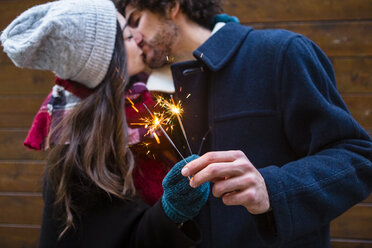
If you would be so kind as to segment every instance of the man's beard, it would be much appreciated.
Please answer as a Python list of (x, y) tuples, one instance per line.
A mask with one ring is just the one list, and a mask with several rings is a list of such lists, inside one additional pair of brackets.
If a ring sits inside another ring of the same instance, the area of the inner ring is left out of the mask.
[(152, 40), (149, 41), (148, 44), (152, 49), (153, 55), (147, 63), (150, 68), (158, 68), (168, 63), (167, 58), (171, 53), (171, 48), (175, 41), (178, 35), (178, 28), (174, 23), (170, 21), (166, 21), (162, 26), (162, 27), (157, 33)]

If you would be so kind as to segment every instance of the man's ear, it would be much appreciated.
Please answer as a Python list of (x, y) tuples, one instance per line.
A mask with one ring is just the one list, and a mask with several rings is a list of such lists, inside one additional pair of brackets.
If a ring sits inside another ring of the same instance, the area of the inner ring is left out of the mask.
[(171, 7), (170, 8), (168, 12), (168, 15), (169, 19), (173, 19), (174, 20), (181, 11), (180, 6), (180, 5), (179, 1), (175, 1), (175, 4)]

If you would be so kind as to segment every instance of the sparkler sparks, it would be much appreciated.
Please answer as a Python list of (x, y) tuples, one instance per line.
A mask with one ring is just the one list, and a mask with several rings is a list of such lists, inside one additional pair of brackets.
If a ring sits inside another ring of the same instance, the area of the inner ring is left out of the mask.
[(144, 102), (143, 105), (150, 114), (154, 120), (153, 122), (156, 124), (155, 127), (160, 129), (164, 135), (168, 140), (180, 156), (184, 161), (185, 159), (175, 145), (163, 128), (161, 124), (161, 122), (151, 111)]
[(152, 134), (158, 144), (160, 144), (160, 140), (156, 132), (156, 131), (159, 127), (159, 126), (167, 123), (167, 119), (165, 119), (163, 114), (157, 114), (153, 115), (151, 112), (152, 116), (151, 118), (141, 118), (140, 120), (144, 122), (133, 123), (129, 123), (132, 125), (136, 125), (143, 126), (148, 130), (145, 136), (151, 134)]
[(131, 104), (131, 106), (136, 112), (140, 112), (139, 111), (135, 106), (135, 105), (131, 99), (127, 96), (126, 98)]
[[(153, 118), (154, 120), (153, 122), (157, 124), (156, 127), (157, 127), (162, 131), (164, 135), (168, 140), (180, 156), (187, 165), (187, 162), (183, 156), (177, 148), (174, 143), (170, 138), (163, 128), (160, 121), (157, 118), (151, 111), (144, 102), (143, 105)], [(192, 176), (188, 176), (188, 178), (190, 181), (194, 179), (193, 178)]]
[[(162, 113), (155, 113), (154, 115), (144, 102), (143, 105), (150, 114), (152, 118), (141, 118), (140, 120), (144, 122), (135, 123), (131, 123), (131, 125), (142, 125), (149, 130), (145, 135), (152, 134), (158, 144), (160, 144), (160, 140), (156, 132), (158, 127), (186, 164), (188, 163), (168, 135), (162, 126), (162, 125), (166, 125), (172, 129), (173, 129), (172, 122), (172, 117), (176, 116), (188, 146), (191, 156), (192, 152), (181, 120), (181, 116), (183, 112), (180, 100), (176, 105), (171, 94), (171, 101), (173, 102), (168, 101), (161, 97), (157, 99), (157, 104), (166, 109), (167, 117), (165, 117), (166, 115)], [(126, 98), (129, 102), (134, 110), (138, 113), (140, 112), (135, 106), (134, 102), (127, 96)], [(124, 84), (125, 79), (116, 66), (115, 69), (119, 75)], [(149, 143), (143, 143), (147, 150), (146, 155), (150, 154)], [(187, 177), (191, 181), (194, 179), (192, 175)], [(167, 60), (171, 60), (173, 58), (167, 58)], [(182, 86), (179, 91), (182, 92)], [(189, 93), (186, 98), (190, 97)], [(153, 155), (153, 156), (155, 160), (155, 156)]]
[(176, 117), (180, 126), (182, 132), (187, 144), (190, 154), (191, 155), (192, 155), (192, 151), (186, 134), (181, 118), (181, 116), (183, 112), (182, 106), (180, 101), (178, 101), (177, 105), (174, 101), (172, 94), (171, 97), (171, 101), (166, 100), (164, 97), (158, 96), (157, 99), (157, 104), (164, 108), (169, 116), (170, 121), (171, 119), (171, 117)]

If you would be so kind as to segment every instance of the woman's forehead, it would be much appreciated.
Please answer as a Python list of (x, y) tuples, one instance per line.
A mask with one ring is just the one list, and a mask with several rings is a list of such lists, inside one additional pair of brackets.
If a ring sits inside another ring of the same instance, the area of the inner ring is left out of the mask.
[(122, 14), (120, 14), (117, 10), (117, 18), (120, 25), (120, 28), (123, 30), (126, 25), (126, 20)]

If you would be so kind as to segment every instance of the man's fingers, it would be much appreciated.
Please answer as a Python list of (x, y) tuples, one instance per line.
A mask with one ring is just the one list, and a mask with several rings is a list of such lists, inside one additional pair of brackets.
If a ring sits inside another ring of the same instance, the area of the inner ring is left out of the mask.
[(235, 192), (230, 192), (223, 195), (222, 198), (223, 203), (228, 206), (237, 205), (243, 205), (244, 201), (243, 201), (245, 193), (246, 192), (233, 191)]
[(190, 185), (193, 187), (197, 187), (202, 184), (208, 181), (215, 182), (216, 182), (222, 179), (230, 178), (242, 175), (247, 171), (247, 168), (241, 165), (238, 161), (233, 161), (235, 162), (221, 163), (213, 163), (204, 168), (193, 175), (193, 180), (192, 180)]
[(212, 191), (213, 195), (217, 198), (221, 197), (227, 193), (237, 191), (242, 191), (254, 185), (255, 185), (255, 183), (254, 178), (253, 178), (249, 176), (244, 176), (242, 177), (234, 177), (224, 180), (217, 181), (214, 185), (212, 189)]
[(234, 191), (223, 195), (222, 198), (223, 203), (228, 206), (235, 205), (241, 205), (247, 208), (248, 211), (253, 214), (259, 214), (267, 212), (270, 208), (270, 203), (267, 195), (263, 195), (259, 193), (260, 191), (253, 187), (240, 191)]
[(195, 174), (209, 165), (215, 163), (227, 162), (231, 162), (235, 160), (239, 157), (243, 155), (244, 157), (244, 154), (240, 151), (218, 151), (216, 152), (209, 152), (198, 158), (190, 162), (183, 168), (181, 172), (183, 176), (190, 176)]

